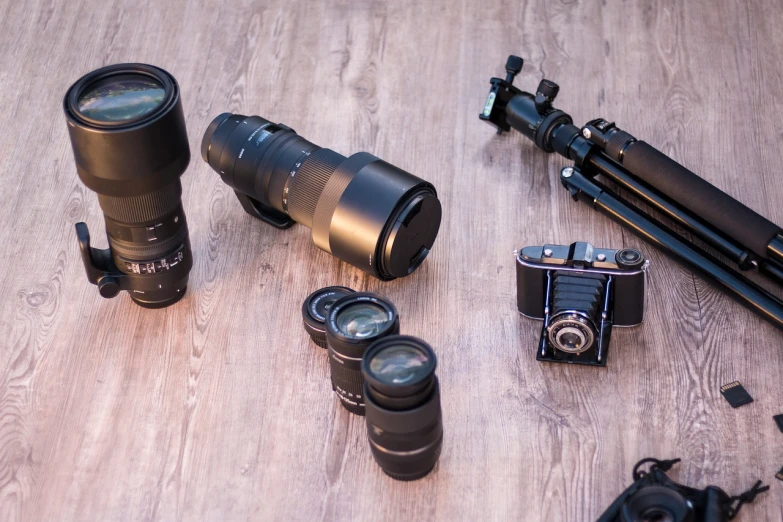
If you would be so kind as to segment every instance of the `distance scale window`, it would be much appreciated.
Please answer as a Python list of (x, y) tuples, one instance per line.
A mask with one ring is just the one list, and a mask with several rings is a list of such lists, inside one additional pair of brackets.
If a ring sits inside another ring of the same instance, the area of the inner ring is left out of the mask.
[(180, 263), (184, 258), (184, 247), (180, 247), (178, 251), (171, 255), (158, 260), (146, 262), (135, 262), (125, 261), (125, 268), (127, 272), (138, 274), (150, 274), (168, 271)]

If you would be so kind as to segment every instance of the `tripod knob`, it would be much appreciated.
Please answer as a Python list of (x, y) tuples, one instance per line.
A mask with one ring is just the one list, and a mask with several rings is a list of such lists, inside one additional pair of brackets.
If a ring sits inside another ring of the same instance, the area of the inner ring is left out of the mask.
[(543, 79), (540, 83), (534, 100), (536, 109), (539, 114), (544, 115), (550, 108), (559, 91), (559, 86), (555, 83), (549, 80)]
[(543, 79), (539, 84), (537, 91), (537, 94), (541, 94), (551, 102), (557, 97), (560, 88), (559, 85), (552, 81), (545, 79)]
[(507, 60), (506, 67), (507, 76), (506, 77), (506, 82), (511, 84), (518, 73), (521, 72), (523, 66), (524, 60), (519, 57), (514, 55), (510, 55)]

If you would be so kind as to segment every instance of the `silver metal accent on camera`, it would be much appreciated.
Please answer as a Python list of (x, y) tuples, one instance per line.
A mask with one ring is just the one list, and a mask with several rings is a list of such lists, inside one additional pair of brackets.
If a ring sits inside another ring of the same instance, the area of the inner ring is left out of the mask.
[(571, 167), (567, 167), (563, 169), (561, 173), (562, 177), (566, 178), (570, 178), (573, 174), (575, 170)]
[(546, 257), (550, 257), (553, 255), (553, 251), (550, 249), (546, 249), (543, 251), (543, 255)]
[(586, 139), (590, 139), (592, 135), (590, 129), (586, 128), (584, 128), (582, 132), (583, 135)]
[(596, 257), (597, 261), (602, 262), (606, 261), (606, 256), (603, 254), (598, 254)]
[[(581, 353), (592, 347), (595, 341), (595, 328), (592, 323), (583, 312), (575, 310), (568, 310), (560, 313), (552, 319), (547, 329), (547, 333), (550, 342), (555, 349), (568, 353), (575, 354)], [(564, 338), (567, 335), (574, 336), (579, 340), (575, 343)], [(569, 346), (569, 344), (575, 344), (575, 346)]]

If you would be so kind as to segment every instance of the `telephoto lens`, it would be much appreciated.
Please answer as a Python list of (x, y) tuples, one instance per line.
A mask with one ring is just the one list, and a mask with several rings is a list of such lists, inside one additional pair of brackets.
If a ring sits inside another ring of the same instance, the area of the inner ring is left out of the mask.
[(338, 299), (355, 292), (353, 289), (341, 286), (331, 286), (317, 290), (309, 295), (304, 301), (302, 309), (304, 327), (314, 344), (322, 348), (327, 348), (326, 329), (326, 318), (330, 309)]
[(341, 298), (332, 305), (327, 316), (326, 326), (330, 369), (332, 387), (343, 406), (353, 414), (364, 415), (365, 409), (361, 363), (365, 351), (374, 341), (399, 333), (399, 315), (393, 304), (385, 298), (373, 293), (357, 292)]
[(442, 210), (435, 189), (431, 184), (368, 153), (361, 152), (348, 157), (310, 143), (284, 124), (274, 124), (260, 117), (224, 113), (217, 117), (206, 130), (201, 147), (202, 157), (234, 191), (246, 212), (278, 228), (286, 228), (297, 222), (311, 229), (312, 241), (322, 250), (382, 280), (389, 280), (409, 275), (423, 262), (433, 245), (439, 229)]
[(443, 435), (441, 410), (438, 379), (435, 375), (436, 357), (431, 347), (423, 341), (415, 337), (394, 335), (377, 341), (366, 351), (362, 361), (362, 371), (365, 382), (364, 388), (367, 430), (373, 456), (383, 471), (394, 479), (407, 481), (422, 478), (433, 469), (440, 455)]
[(177, 302), (185, 293), (192, 261), (187, 225), (181, 199), (182, 190), (180, 178), (189, 164), (190, 154), (178, 84), (168, 72), (154, 66), (142, 64), (120, 64), (105, 67), (87, 74), (70, 87), (64, 98), (64, 109), (78, 174), (83, 183), (98, 194), (98, 200), (104, 215), (109, 248), (102, 250), (91, 247), (89, 232), (85, 223), (76, 223), (76, 231), (88, 280), (98, 286), (100, 294), (106, 298), (116, 297), (120, 290), (128, 290), (133, 301), (146, 308), (162, 308)]

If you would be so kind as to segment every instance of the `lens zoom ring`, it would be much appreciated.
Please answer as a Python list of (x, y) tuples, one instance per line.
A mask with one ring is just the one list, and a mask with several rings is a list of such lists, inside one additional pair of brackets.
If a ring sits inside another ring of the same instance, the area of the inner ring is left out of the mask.
[(141, 223), (153, 221), (175, 210), (180, 203), (182, 190), (181, 182), (178, 178), (177, 181), (153, 192), (133, 197), (114, 197), (98, 194), (99, 204), (106, 215), (116, 221), (124, 223)]
[(298, 172), (291, 180), (288, 197), (288, 208), (290, 217), (299, 223), (311, 228), (316, 208), (324, 188), (337, 167), (344, 161), (345, 157), (329, 149), (319, 149), (304, 162)]
[(331, 380), (337, 394), (352, 402), (359, 404), (364, 404), (363, 396), (364, 380), (360, 370), (348, 368), (341, 363), (334, 360), (335, 355), (329, 352)]

